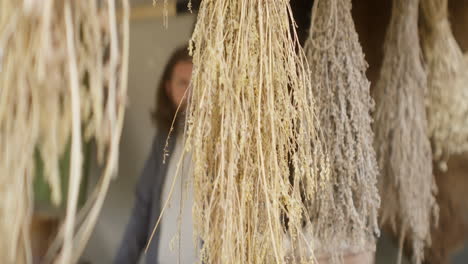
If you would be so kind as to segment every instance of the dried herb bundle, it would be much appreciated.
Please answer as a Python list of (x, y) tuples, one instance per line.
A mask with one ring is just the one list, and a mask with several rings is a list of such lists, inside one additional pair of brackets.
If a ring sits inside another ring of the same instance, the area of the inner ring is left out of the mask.
[[(249, 1), (203, 0), (201, 5), (195, 30), (192, 39), (194, 67), (191, 95), (187, 120), (186, 151), (191, 151), (193, 161), (195, 202), (193, 210), (197, 238), (203, 241), (200, 259), (206, 263), (275, 263), (307, 261), (311, 259), (305, 249), (310, 248), (309, 241), (303, 239), (303, 227), (310, 225), (307, 205), (316, 199), (319, 186), (330, 184), (328, 160), (320, 144), (319, 123), (314, 111), (315, 105), (312, 99), (308, 67), (295, 33), (291, 31), (292, 15), (288, 0), (266, 1)], [(289, 254), (299, 248), (299, 254)]]
[[(33, 207), (32, 183), (34, 178), (34, 152), (38, 148), (45, 165), (45, 174), (52, 191), (52, 199), (56, 205), (65, 200), (60, 192), (59, 159), (70, 140), (71, 143), (71, 164), (66, 216), (64, 226), (57, 239), (58, 251), (52, 250), (51, 256), (62, 263), (75, 263), (81, 253), (95, 223), (111, 178), (116, 173), (118, 149), (126, 98), (128, 43), (128, 0), (122, 0), (123, 13), (121, 22), (117, 20), (114, 0), (102, 1), (87, 0), (75, 1), (56, 1), (6, 0), (0, 2), (0, 48), (3, 52), (0, 80), (0, 194), (0, 232), (3, 236), (0, 245), (0, 263), (32, 263), (29, 241), (29, 228)], [(99, 160), (104, 163), (104, 175), (78, 219), (76, 206), (82, 166), (82, 139), (96, 141)], [(55, 258), (57, 251), (60, 257)]]
[(351, 0), (331, 0), (329, 1), (315, 1), (312, 13), (310, 35), (305, 45), (306, 54), (312, 71), (311, 80), (313, 92), (316, 99), (317, 111), (321, 121), (324, 137), (324, 142), (330, 154), (331, 174), (331, 184), (319, 185), (317, 198), (312, 202), (314, 236), (320, 243), (320, 249), (316, 252), (330, 256), (341, 254), (351, 254), (375, 250), (375, 237), (379, 232), (377, 218), (380, 201), (377, 186), (377, 177), (378, 171), (374, 148), (372, 144), (374, 136), (371, 127), (371, 112), (374, 103), (370, 95), (370, 84), (365, 74), (367, 67), (351, 14)]
[(413, 262), (420, 263), (423, 259), (423, 248), (430, 244), (430, 228), (433, 220), (432, 216), (437, 215), (438, 211), (434, 195), (436, 187), (432, 171), (432, 161), (431, 148), (427, 133), (428, 128), (424, 101), (427, 87), (427, 77), (421, 61), (421, 52), (418, 35), (418, 10), (419, 0), (393, 0), (391, 20), (386, 35), (384, 47), (384, 57), (379, 79), (375, 88), (376, 111), (375, 116), (375, 145), (379, 166), (381, 170), (382, 221), (389, 221), (395, 229), (398, 224), (402, 248), (405, 237), (411, 238), (414, 255)]
[(451, 154), (459, 154), (468, 150), (468, 126), (465, 121), (468, 113), (468, 65), (464, 59), (463, 54), (452, 33), (448, 16), (448, 0), (421, 0), (422, 12), (422, 28), (421, 32), (424, 55), (427, 65), (428, 73), (427, 115), (428, 119), (429, 133), (432, 141), (433, 153), (433, 159), (438, 160), (442, 170), (446, 170), (446, 162)]

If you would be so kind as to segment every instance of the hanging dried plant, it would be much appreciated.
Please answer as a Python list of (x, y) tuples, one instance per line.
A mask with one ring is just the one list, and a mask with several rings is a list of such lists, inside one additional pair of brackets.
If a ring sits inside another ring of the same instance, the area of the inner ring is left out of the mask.
[(427, 86), (426, 75), (421, 62), (421, 54), (418, 35), (418, 10), (419, 0), (393, 0), (392, 14), (384, 46), (384, 57), (379, 79), (375, 88), (376, 111), (375, 116), (375, 145), (379, 166), (381, 170), (382, 221), (388, 221), (399, 234), (402, 248), (405, 237), (410, 238), (412, 242), (413, 254), (413, 263), (420, 263), (423, 259), (423, 249), (430, 244), (430, 228), (433, 220), (432, 216), (437, 216), (438, 210), (434, 196), (436, 187), (432, 171), (432, 161), (431, 148), (427, 133), (427, 122), (424, 101)]
[(330, 177), (333, 184), (321, 185), (317, 191), (319, 195), (312, 203), (314, 218), (313, 224), (315, 231), (314, 237), (320, 242), (320, 249), (316, 252), (331, 256), (339, 254), (351, 254), (375, 251), (375, 235), (379, 233), (377, 218), (380, 201), (377, 186), (377, 164), (372, 143), (373, 139), (371, 111), (374, 103), (370, 95), (370, 84), (365, 75), (367, 65), (360, 45), (351, 14), (351, 0), (316, 1), (313, 8), (310, 35), (305, 45), (306, 54), (312, 71), (311, 80), (313, 92), (317, 103), (317, 111), (321, 121), (325, 145), (330, 153), (331, 173)]
[[(309, 71), (295, 33), (291, 31), (292, 14), (287, 0), (269, 1), (249, 1), (203, 0), (201, 5), (195, 30), (192, 38), (194, 69), (187, 121), (185, 150), (191, 152), (193, 159), (193, 178), (195, 202), (193, 207), (196, 237), (203, 241), (199, 259), (205, 263), (285, 263), (288, 252), (297, 248), (309, 248), (302, 232), (303, 227), (310, 223), (306, 204), (316, 199), (318, 186), (330, 184), (327, 158), (320, 146), (318, 120), (315, 116), (310, 86)], [(304, 250), (297, 255), (288, 256), (294, 263), (311, 259)]]
[(427, 65), (428, 71), (427, 118), (428, 116), (429, 135), (431, 136), (433, 152), (433, 159), (437, 160), (442, 170), (446, 171), (447, 167), (446, 162), (450, 155), (457, 154), (468, 151), (468, 125), (466, 121), (468, 114), (468, 65), (464, 59), (463, 54), (452, 33), (448, 17), (448, 0), (421, 0), (423, 22), (421, 31), (422, 41), (422, 45)]
[[(117, 165), (118, 145), (121, 132), (126, 96), (128, 41), (128, 0), (122, 0), (123, 13), (121, 22), (117, 21), (114, 0), (98, 1), (91, 0), (71, 1), (4, 0), (0, 2), (0, 48), (3, 52), (0, 80), (0, 187), (0, 230), (2, 237), (0, 244), (0, 263), (31, 263), (29, 228), (33, 207), (32, 183), (35, 175), (34, 152), (38, 149), (44, 162), (46, 179), (51, 186), (53, 202), (57, 205), (66, 200), (66, 216), (63, 229), (57, 240), (60, 245), (59, 257), (53, 258), (63, 263), (75, 263), (81, 253), (95, 223), (111, 178), (115, 173)], [(103, 162), (104, 172), (101, 181), (77, 220), (77, 200), (82, 168), (82, 140), (95, 140), (97, 147), (99, 160)], [(70, 175), (67, 200), (63, 198), (60, 189), (59, 158), (64, 152), (67, 142), (71, 142)], [(117, 35), (122, 32), (123, 40)]]

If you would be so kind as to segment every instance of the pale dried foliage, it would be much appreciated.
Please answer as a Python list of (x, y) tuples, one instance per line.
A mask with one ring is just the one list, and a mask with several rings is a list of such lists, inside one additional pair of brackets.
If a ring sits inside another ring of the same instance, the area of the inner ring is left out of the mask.
[(392, 8), (392, 14), (384, 46), (384, 57), (379, 79), (375, 88), (376, 111), (375, 116), (375, 145), (379, 166), (381, 170), (382, 221), (388, 221), (394, 228), (398, 227), (401, 248), (405, 237), (411, 237), (413, 253), (412, 259), (414, 263), (420, 263), (423, 259), (423, 249), (430, 244), (430, 232), (433, 216), (437, 216), (438, 210), (434, 196), (436, 187), (432, 171), (432, 161), (431, 148), (427, 133), (427, 123), (424, 100), (427, 87), (427, 77), (421, 61), (421, 52), (418, 35), (418, 10), (419, 0), (394, 0)]
[(447, 168), (446, 162), (450, 155), (462, 153), (468, 151), (468, 125), (467, 121), (468, 113), (468, 65), (464, 58), (461, 50), (452, 33), (448, 16), (448, 0), (421, 0), (423, 26), (421, 32), (423, 49), (427, 65), (428, 71), (427, 118), (428, 116), (429, 134), (432, 140), (433, 154), (433, 159), (439, 162), (441, 169), (445, 171)]
[[(115, 173), (117, 165), (118, 145), (120, 137), (126, 98), (128, 43), (128, 0), (122, 0), (123, 13), (121, 23), (117, 20), (114, 0), (103, 1), (87, 0), (74, 1), (2, 0), (0, 4), (0, 48), (3, 52), (0, 76), (0, 172), (0, 232), (2, 236), (0, 243), (0, 263), (31, 263), (29, 227), (33, 210), (33, 196), (32, 183), (35, 175), (34, 160), (34, 150), (38, 149), (45, 164), (45, 174), (52, 191), (52, 200), (57, 205), (66, 200), (67, 208), (64, 225), (50, 254), (50, 259), (62, 263), (75, 263), (81, 253), (95, 223), (111, 178)], [(82, 141), (95, 140), (99, 157), (104, 166), (103, 176), (81, 214), (77, 219), (77, 201), (79, 184), (82, 173)], [(69, 140), (71, 144), (71, 165), (68, 198), (64, 199), (60, 191), (59, 160)]]
[(374, 103), (370, 95), (370, 84), (365, 74), (367, 64), (356, 32), (351, 14), (351, 0), (334, 0), (320, 1), (316, 0), (313, 8), (310, 35), (305, 45), (306, 54), (312, 71), (311, 80), (313, 92), (316, 99), (317, 111), (321, 121), (325, 144), (330, 154), (332, 184), (319, 185), (320, 198), (312, 202), (314, 217), (313, 224), (315, 231), (314, 237), (322, 244), (318, 253), (332, 256), (338, 254), (351, 254), (366, 251), (374, 252), (375, 248), (375, 237), (379, 232), (377, 218), (380, 201), (377, 186), (378, 171), (374, 148), (372, 144), (374, 136), (371, 127), (372, 120), (371, 113)]
[(322, 148), (311, 92), (308, 67), (294, 31), (289, 30), (292, 15), (288, 0), (262, 1), (241, 0), (237, 1), (215, 0), (204, 0), (201, 4), (196, 27), (192, 39), (194, 68), (186, 131), (186, 151), (190, 151), (193, 158), (193, 178), (195, 202), (193, 210), (196, 233), (195, 237), (203, 242), (199, 260), (205, 263), (258, 263), (311, 262), (313, 258), (309, 253), (310, 245), (303, 235), (303, 228), (310, 226), (308, 205), (321, 198), (320, 187), (334, 184), (329, 176), (328, 160)]

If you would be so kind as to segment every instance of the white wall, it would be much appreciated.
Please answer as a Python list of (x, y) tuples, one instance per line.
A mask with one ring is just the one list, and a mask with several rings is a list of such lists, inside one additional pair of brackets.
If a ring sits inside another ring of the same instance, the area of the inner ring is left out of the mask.
[(186, 44), (190, 36), (194, 21), (194, 16), (186, 15), (169, 18), (169, 26), (167, 30), (163, 26), (162, 19), (139, 21), (131, 21), (131, 38), (129, 76), (129, 106), (127, 110), (120, 148), (121, 152), (120, 157), (118, 179), (112, 183), (99, 219), (91, 239), (84, 254), (83, 259), (93, 264), (102, 264), (111, 263), (124, 231), (134, 199), (134, 189), (137, 178), (149, 153), (154, 130), (149, 114), (155, 103), (155, 90), (166, 62), (174, 49), (180, 45)]

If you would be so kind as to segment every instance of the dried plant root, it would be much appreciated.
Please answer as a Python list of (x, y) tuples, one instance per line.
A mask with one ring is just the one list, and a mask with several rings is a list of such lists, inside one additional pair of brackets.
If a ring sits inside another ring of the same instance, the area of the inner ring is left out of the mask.
[(421, 54), (418, 36), (418, 10), (419, 0), (393, 0), (391, 20), (386, 35), (384, 47), (384, 59), (379, 78), (375, 90), (376, 109), (375, 116), (375, 146), (379, 165), (382, 175), (380, 184), (382, 201), (382, 221), (390, 223), (394, 229), (398, 229), (401, 241), (408, 237), (412, 243), (413, 254), (412, 259), (414, 263), (421, 263), (424, 258), (423, 253), (424, 248), (430, 244), (430, 230), (433, 218), (438, 215), (438, 208), (434, 197), (436, 187), (432, 171), (432, 161), (431, 148), (427, 133), (428, 128), (424, 102), (427, 86), (427, 77), (421, 62)]
[(370, 95), (370, 84), (365, 75), (367, 65), (358, 38), (351, 15), (351, 0), (346, 0), (314, 1), (310, 33), (305, 48), (312, 72), (311, 79), (313, 92), (316, 99), (316, 107), (322, 126), (325, 145), (330, 153), (331, 173), (330, 184), (319, 185), (316, 199), (312, 201), (314, 237), (321, 244), (316, 254), (320, 253), (326, 256), (334, 256), (335, 262), (338, 255), (371, 252), (375, 251), (375, 237), (379, 232), (377, 218), (380, 201), (377, 186), (377, 177), (378, 171), (374, 148), (372, 144), (374, 136), (371, 127), (372, 119), (370, 114), (374, 103)]
[(429, 130), (429, 134), (431, 138), (433, 151), (433, 159), (439, 162), (440, 167), (444, 172), (447, 168), (446, 162), (450, 155), (462, 153), (468, 151), (468, 125), (466, 121), (468, 113), (468, 65), (464, 59), (463, 54), (453, 35), (448, 18), (448, 0), (421, 0), (423, 23), (421, 33), (422, 39), (421, 41), (428, 70), (427, 114)]

